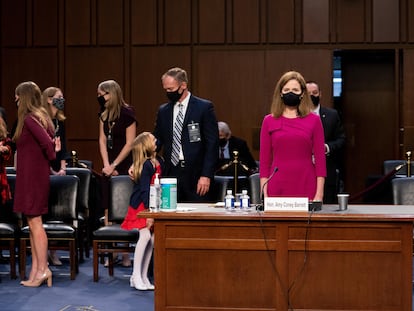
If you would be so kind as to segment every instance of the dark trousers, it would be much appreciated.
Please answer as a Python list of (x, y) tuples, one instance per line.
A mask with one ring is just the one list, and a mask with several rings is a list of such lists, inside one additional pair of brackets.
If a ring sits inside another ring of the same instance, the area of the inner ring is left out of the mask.
[[(181, 203), (192, 202), (207, 202), (211, 201), (210, 196), (210, 190), (205, 196), (200, 196), (196, 193), (197, 189), (197, 184), (200, 177), (193, 168), (181, 164), (171, 167), (167, 177), (173, 177), (177, 178), (177, 202)], [(212, 185), (212, 181), (210, 181), (210, 189)]]

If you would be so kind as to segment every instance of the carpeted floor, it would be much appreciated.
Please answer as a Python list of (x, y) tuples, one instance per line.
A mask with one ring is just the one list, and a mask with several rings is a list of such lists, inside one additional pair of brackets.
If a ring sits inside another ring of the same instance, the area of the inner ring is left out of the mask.
[(132, 272), (132, 268), (126, 268), (119, 265), (114, 268), (114, 277), (109, 277), (107, 269), (100, 265), (99, 270), (100, 280), (96, 283), (92, 281), (92, 258), (85, 258), (85, 262), (81, 263), (79, 267), (79, 273), (75, 280), (71, 281), (68, 272), (69, 272), (68, 261), (63, 258), (63, 266), (59, 267), (49, 266), (53, 273), (53, 285), (50, 289), (45, 284), (38, 288), (28, 288), (20, 285), (20, 279), (11, 280), (9, 274), (9, 265), (4, 263), (0, 263), (0, 310), (7, 311), (11, 310), (44, 311), (108, 311), (115, 310), (154, 311), (154, 291), (139, 291), (129, 286), (129, 277)]

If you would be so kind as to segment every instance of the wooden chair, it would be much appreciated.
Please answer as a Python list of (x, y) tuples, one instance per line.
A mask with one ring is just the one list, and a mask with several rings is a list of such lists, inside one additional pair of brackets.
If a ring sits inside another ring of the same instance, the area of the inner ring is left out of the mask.
[(98, 282), (99, 258), (101, 256), (107, 255), (109, 260), (108, 272), (110, 276), (114, 276), (114, 263), (113, 258), (114, 253), (134, 252), (135, 248), (134, 244), (136, 243), (139, 237), (139, 230), (123, 230), (120, 226), (128, 210), (130, 198), (133, 188), (133, 183), (128, 175), (120, 175), (118, 176), (112, 176), (110, 180), (110, 198), (108, 214), (108, 219), (111, 224), (100, 228), (93, 232), (93, 281)]
[[(68, 175), (64, 176), (52, 175), (50, 179), (49, 210), (48, 215), (44, 217), (44, 227), (49, 241), (48, 248), (54, 250), (64, 250), (69, 252), (70, 270), (70, 279), (74, 280), (78, 271), (77, 240), (77, 223), (78, 219), (77, 214), (77, 195), (79, 180), (77, 176)], [(25, 279), (26, 267), (26, 257), (27, 249), (30, 249), (29, 226), (24, 226), (21, 231), (20, 246), (20, 275), (21, 279)]]
[(89, 250), (90, 246), (91, 236), (89, 217), (89, 200), (91, 177), (92, 174), (90, 170), (86, 168), (68, 167), (66, 170), (66, 175), (76, 175), (79, 179), (79, 185), (77, 195), (77, 203), (78, 225), (78, 233), (79, 261), (83, 263), (83, 253), (89, 259)]
[(12, 199), (6, 202), (6, 204), (2, 207), (2, 211), (0, 213), (0, 250), (8, 250), (9, 254), (10, 272), (10, 276), (13, 280), (17, 278), (16, 271), (16, 247), (18, 246), (18, 242), (20, 233), (20, 229), (19, 225), (20, 221), (20, 217), (13, 212), (13, 198), (16, 175), (14, 174), (8, 174), (7, 178), (12, 194)]

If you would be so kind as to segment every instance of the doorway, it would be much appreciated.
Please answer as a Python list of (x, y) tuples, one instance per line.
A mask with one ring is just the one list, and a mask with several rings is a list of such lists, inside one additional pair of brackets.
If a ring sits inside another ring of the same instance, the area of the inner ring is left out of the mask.
[[(389, 50), (358, 50), (356, 51), (339, 51), (334, 54), (335, 59), (340, 67), (342, 82), (340, 96), (335, 99), (335, 107), (341, 114), (347, 137), (347, 141), (344, 156), (344, 190), (352, 196), (364, 191), (370, 183), (382, 175), (383, 160), (395, 159), (395, 150), (398, 150), (398, 105), (398, 94), (396, 90), (396, 81), (395, 50)], [(363, 196), (356, 202), (367, 202)]]

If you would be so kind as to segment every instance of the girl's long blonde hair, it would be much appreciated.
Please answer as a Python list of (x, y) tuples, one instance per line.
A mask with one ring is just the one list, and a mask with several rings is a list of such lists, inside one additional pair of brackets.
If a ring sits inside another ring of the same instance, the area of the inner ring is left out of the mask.
[(0, 140), (2, 140), (6, 138), (7, 138), (8, 134), (7, 126), (3, 118), (3, 117), (0, 116)]
[(136, 182), (141, 176), (143, 166), (146, 160), (155, 158), (155, 155), (153, 141), (153, 135), (149, 132), (142, 132), (135, 138), (132, 144), (133, 168), (133, 177)]
[(15, 93), (19, 98), (18, 101), (18, 119), (15, 133), (12, 140), (16, 141), (20, 137), (24, 123), (24, 119), (27, 114), (32, 113), (37, 119), (42, 127), (46, 129), (50, 128), (54, 130), (54, 126), (48, 113), (42, 105), (41, 100), (41, 90), (35, 83), (30, 81), (20, 83), (16, 88)]
[(105, 109), (100, 116), (102, 121), (106, 121), (111, 122), (119, 118), (120, 116), (122, 106), (128, 107), (128, 105), (125, 101), (123, 97), (123, 93), (121, 88), (119, 84), (114, 80), (107, 80), (102, 82), (98, 85), (98, 89), (106, 93), (110, 94), (110, 99), (109, 99)]
[[(52, 114), (51, 108), (49, 102), (48, 104), (48, 99), (53, 97), (58, 91), (62, 92), (61, 91), (59, 88), (55, 87), (49, 87), (43, 91), (42, 96), (42, 103), (43, 107), (47, 110), (51, 118), (53, 119), (54, 117)], [(66, 118), (63, 111), (58, 109), (56, 114), (55, 118), (60, 121), (64, 121)]]

